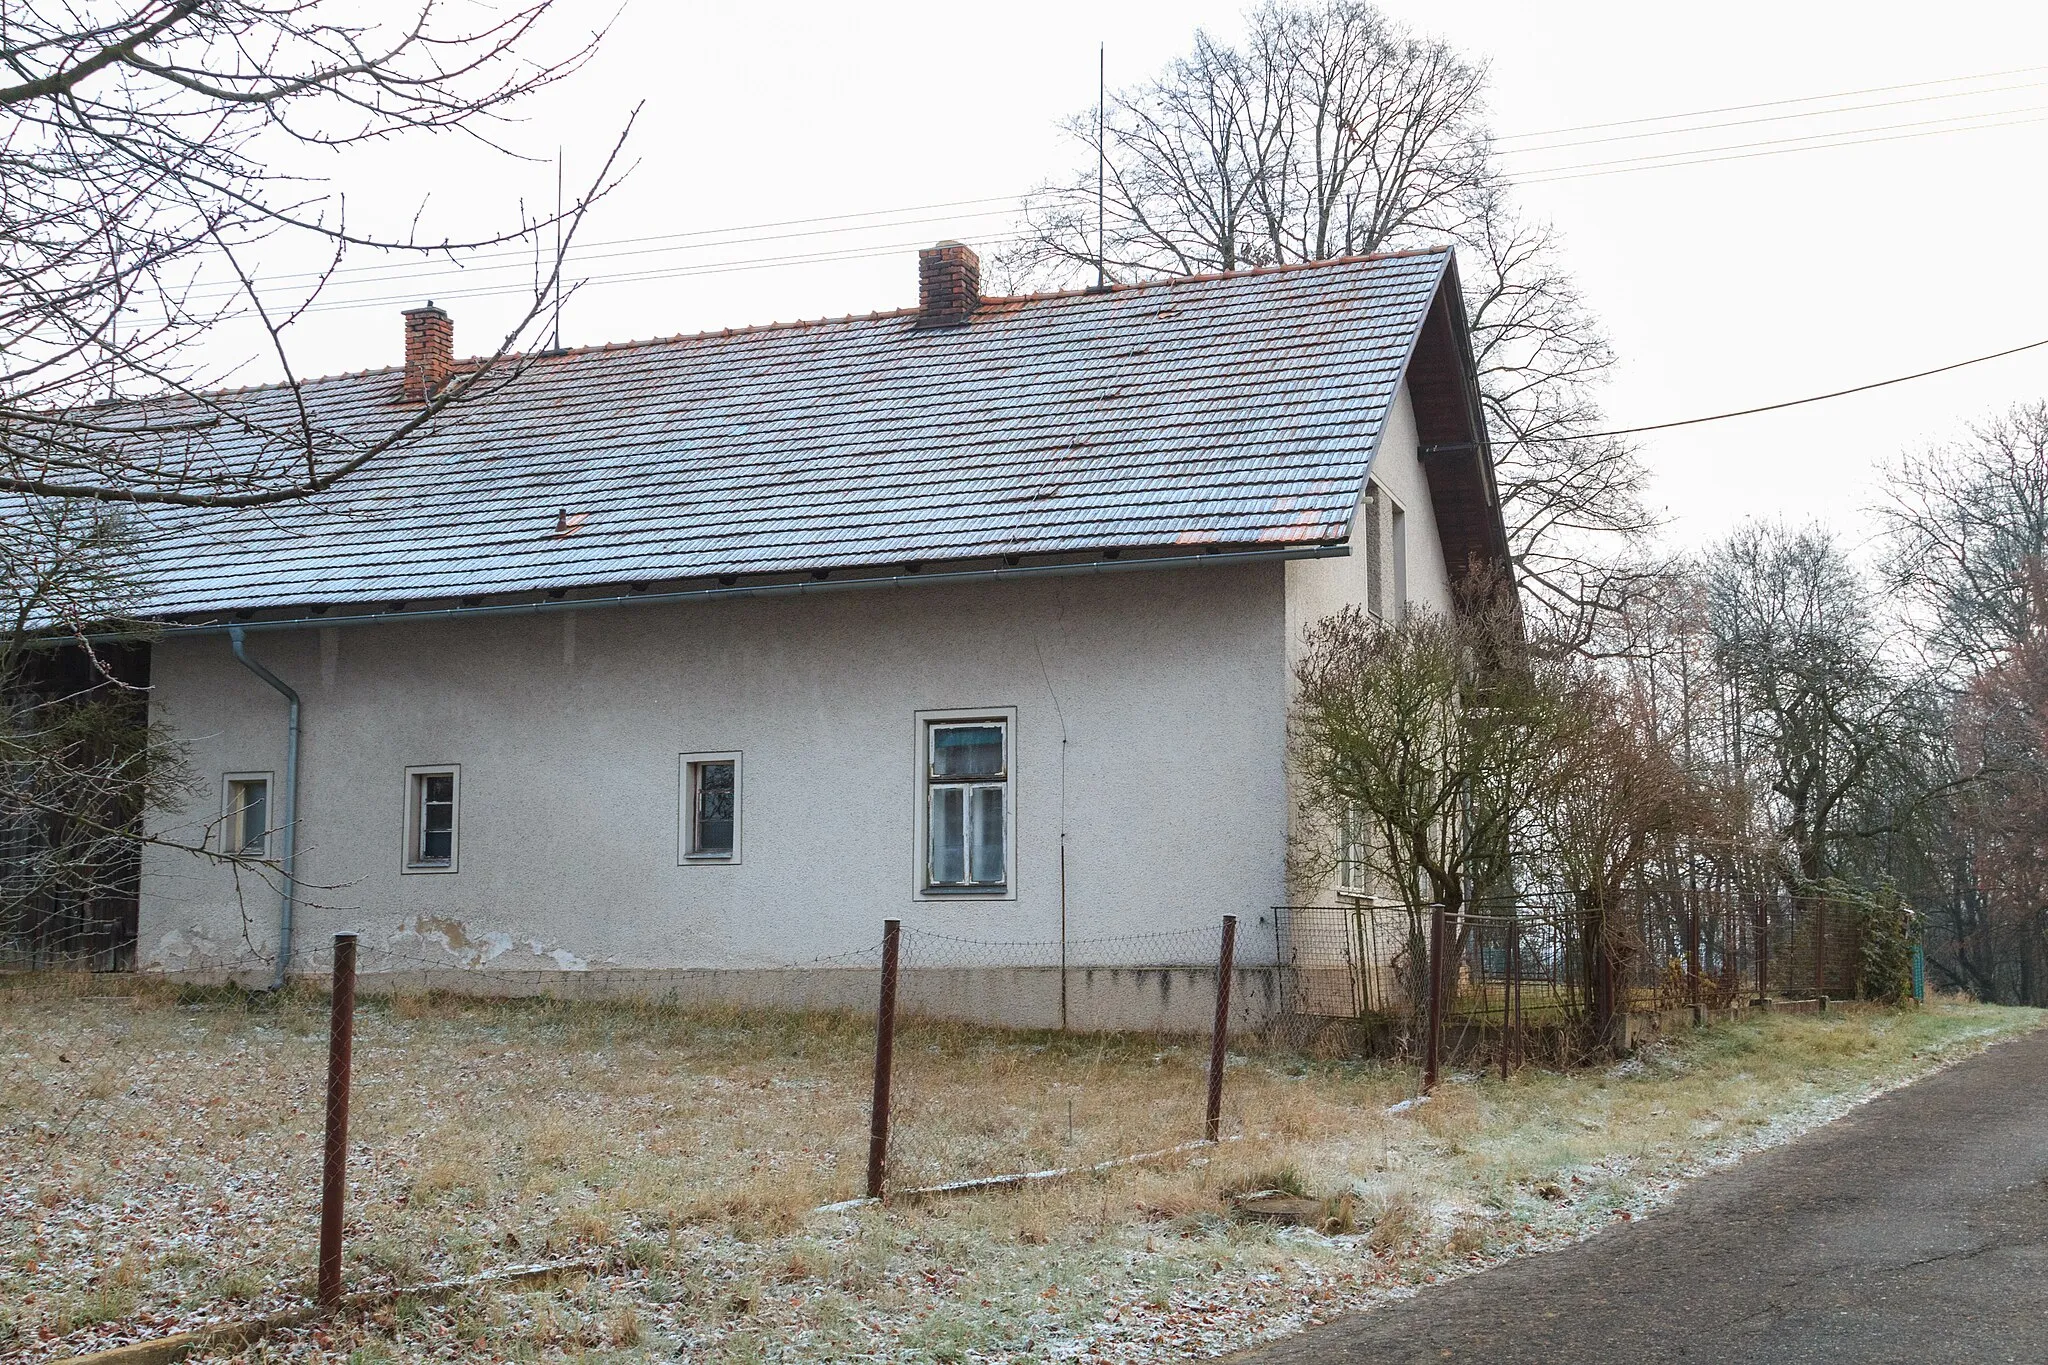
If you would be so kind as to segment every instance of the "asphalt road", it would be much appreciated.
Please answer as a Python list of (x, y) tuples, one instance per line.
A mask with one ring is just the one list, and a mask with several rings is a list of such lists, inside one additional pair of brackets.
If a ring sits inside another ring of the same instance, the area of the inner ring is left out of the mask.
[(1397, 1362), (1575, 1365), (1580, 1362), (2048, 1362), (2048, 1030), (2008, 1043), (1853, 1111), (1849, 1117), (1699, 1181), (1655, 1216), (1607, 1230), (1573, 1247), (1528, 1258), (1426, 1290), (1411, 1300), (1349, 1317), (1233, 1359), (1248, 1365), (1392, 1365)]

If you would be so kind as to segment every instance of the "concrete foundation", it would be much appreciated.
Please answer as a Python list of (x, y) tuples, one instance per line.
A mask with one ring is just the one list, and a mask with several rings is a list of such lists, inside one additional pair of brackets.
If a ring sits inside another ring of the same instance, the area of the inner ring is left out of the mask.
[[(1025, 967), (904, 967), (899, 980), (899, 1008), (904, 1014), (1010, 1028), (1207, 1034), (1214, 1024), (1216, 969), (1193, 967)], [(365, 971), (359, 977), (359, 994), (387, 994), (438, 990), (484, 998), (538, 996), (574, 1000), (641, 1001), (683, 1007), (845, 1012), (868, 1015), (878, 1006), (879, 969), (865, 966), (840, 968), (738, 969), (484, 970), (460, 968)], [(1231, 1026), (1234, 1032), (1259, 1028), (1278, 1014), (1280, 997), (1279, 968), (1251, 965), (1232, 973)], [(186, 972), (161, 974), (169, 979), (200, 984), (260, 984), (264, 973)]]

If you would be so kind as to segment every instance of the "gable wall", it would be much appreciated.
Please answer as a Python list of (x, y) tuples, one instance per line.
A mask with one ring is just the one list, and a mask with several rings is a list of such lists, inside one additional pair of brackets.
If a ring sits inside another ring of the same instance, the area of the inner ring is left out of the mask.
[[(1414, 607), (1446, 615), (1452, 608), (1452, 597), (1426, 476), (1421, 466), (1414, 409), (1404, 385), (1390, 415), (1387, 429), (1371, 468), (1371, 477), (1404, 509), (1407, 546), (1407, 598)], [(1366, 606), (1369, 570), (1365, 519), (1368, 510), (1362, 498), (1352, 524), (1351, 553), (1345, 557), (1291, 562), (1286, 566), (1288, 658), (1290, 665), (1300, 657), (1305, 630), (1348, 605)], [(1382, 568), (1390, 600), (1393, 580), (1390, 563)], [(1387, 537), (1381, 539), (1383, 561), (1391, 554)]]
[[(1060, 834), (1066, 829), (1068, 931), (1074, 939), (1216, 924), (1225, 912), (1255, 919), (1281, 897), (1283, 856), (1284, 565), (1276, 563), (427, 623), (250, 635), (249, 650), (304, 696), (298, 949), (321, 949), (338, 927), (360, 930), (366, 970), (381, 950), (458, 962), (489, 955), (494, 969), (744, 967), (796, 962), (874, 945), (884, 917), (972, 939), (1058, 941), (1061, 909)], [(1016, 708), (1016, 901), (935, 904), (914, 899), (919, 709)], [(186, 836), (219, 814), (223, 773), (283, 770), (284, 701), (234, 661), (225, 638), (192, 636), (158, 643), (153, 707), (187, 744), (201, 785), (184, 813), (157, 812), (157, 827)], [(144, 874), (139, 960), (146, 968), (258, 972), (275, 943), (276, 891), (190, 857), (152, 850)], [(742, 751), (740, 865), (678, 866), (679, 753)], [(458, 872), (401, 873), (406, 767), (461, 764)]]
[[(1418, 429), (1414, 407), (1404, 384), (1369, 476), (1405, 511), (1406, 555), (1406, 595), (1411, 609), (1447, 615), (1453, 610), (1453, 597), (1427, 478), (1420, 462)], [(1287, 564), (1287, 660), (1291, 692), (1292, 669), (1305, 652), (1304, 635), (1311, 626), (1348, 606), (1368, 606), (1368, 543), (1365, 524), (1370, 508), (1362, 498), (1353, 523), (1350, 556)], [(1338, 904), (1334, 878), (1316, 878), (1316, 884), (1291, 886), (1289, 900), (1321, 905)], [(1383, 584), (1387, 600), (1392, 601), (1391, 539), (1384, 533), (1381, 538)], [(1298, 827), (1296, 836), (1305, 840), (1320, 837)]]

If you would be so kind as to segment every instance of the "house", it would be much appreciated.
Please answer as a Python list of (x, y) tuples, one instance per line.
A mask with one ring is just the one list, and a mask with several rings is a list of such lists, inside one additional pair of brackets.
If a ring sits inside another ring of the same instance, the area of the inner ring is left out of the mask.
[[(1420, 251), (1030, 297), (982, 297), (974, 252), (945, 242), (919, 254), (920, 305), (903, 311), (570, 350), (531, 358), (515, 381), (461, 406), (327, 495), (269, 509), (152, 511), (145, 567), (163, 634), (152, 644), (152, 713), (182, 736), (205, 789), (152, 819), (166, 837), (293, 864), (290, 881), (153, 846), (143, 866), (137, 957), (143, 968), (204, 977), (320, 969), (318, 950), (338, 927), (361, 931), (363, 969), (533, 987), (642, 985), (725, 998), (872, 1001), (871, 972), (840, 986), (830, 964), (868, 961), (886, 916), (938, 942), (1020, 944), (1013, 959), (930, 962), (928, 988), (966, 1012), (1030, 1023), (1127, 1018), (1120, 992), (1172, 989), (1173, 979), (1108, 969), (1205, 963), (1225, 913), (1246, 925), (1240, 962), (1272, 964), (1278, 947), (1260, 917), (1287, 898), (1286, 716), (1302, 628), (1341, 607), (1449, 610), (1453, 577), (1506, 554), (1452, 252)], [(301, 400), (340, 431), (386, 431), (457, 370), (450, 317), (432, 306), (407, 312), (404, 366), (235, 394), (253, 424)], [(1134, 935), (1202, 947), (1134, 960)]]

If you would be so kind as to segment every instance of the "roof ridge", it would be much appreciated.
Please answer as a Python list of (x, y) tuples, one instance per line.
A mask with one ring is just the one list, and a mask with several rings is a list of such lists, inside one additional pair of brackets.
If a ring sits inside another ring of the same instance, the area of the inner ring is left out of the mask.
[[(979, 300), (982, 306), (1024, 304), (1072, 299), (1102, 298), (1176, 286), (1373, 263), (1396, 259), (1449, 254), (1453, 248), (1445, 244), (1184, 275), (1170, 275), (1109, 285), (1011, 295), (988, 295)], [(690, 342), (834, 325), (883, 321), (916, 316), (920, 310), (914, 307), (735, 326), (539, 351), (506, 353), (497, 363), (563, 359)], [(220, 398), (403, 373), (402, 364), (281, 381), (201, 391), (185, 397)], [(473, 370), (491, 357), (475, 355), (454, 361), (455, 368)]]

